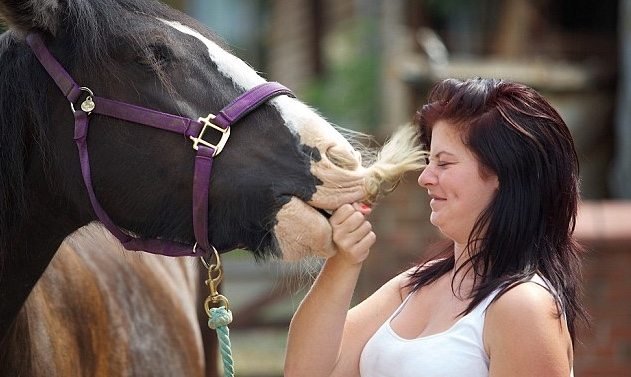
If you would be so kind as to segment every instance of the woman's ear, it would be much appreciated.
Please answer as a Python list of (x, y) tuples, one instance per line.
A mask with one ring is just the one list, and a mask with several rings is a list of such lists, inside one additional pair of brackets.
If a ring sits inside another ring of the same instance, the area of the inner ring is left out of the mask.
[(24, 33), (35, 30), (47, 32), (55, 35), (58, 27), (60, 8), (61, 6), (59, 0), (0, 0), (0, 21), (9, 28)]

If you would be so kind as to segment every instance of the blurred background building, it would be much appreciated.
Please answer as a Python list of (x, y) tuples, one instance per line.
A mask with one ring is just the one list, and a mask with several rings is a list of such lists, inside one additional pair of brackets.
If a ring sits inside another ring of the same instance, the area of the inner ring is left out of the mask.
[[(592, 317), (592, 326), (581, 329), (581, 343), (576, 345), (575, 368), (577, 376), (631, 376), (631, 275), (627, 271), (631, 264), (631, 0), (273, 0), (179, 0), (170, 2), (215, 30), (233, 49), (233, 53), (247, 61), (265, 77), (287, 85), (334, 124), (374, 135), (380, 143), (398, 126), (410, 121), (433, 83), (442, 78), (496, 77), (522, 82), (540, 91), (560, 112), (573, 133), (580, 158), (583, 202), (576, 235), (588, 248), (585, 260), (585, 299)], [(427, 245), (440, 237), (428, 222), (429, 209), (424, 192), (416, 186), (416, 175), (412, 173), (394, 194), (384, 200), (372, 215), (379, 240), (360, 279), (356, 298), (360, 301), (386, 280), (415, 261), (427, 257)], [(290, 314), (301, 298), (277, 281), (301, 275), (297, 268), (258, 266), (240, 280), (227, 270), (227, 290), (256, 283), (259, 289), (243, 301), (242, 320), (234, 332), (275, 327), (284, 335)], [(282, 364), (283, 340), (275, 341), (281, 349), (273, 352)], [(259, 369), (250, 375), (275, 375)], [(237, 252), (234, 269), (240, 264)], [(254, 281), (268, 281), (267, 286)]]

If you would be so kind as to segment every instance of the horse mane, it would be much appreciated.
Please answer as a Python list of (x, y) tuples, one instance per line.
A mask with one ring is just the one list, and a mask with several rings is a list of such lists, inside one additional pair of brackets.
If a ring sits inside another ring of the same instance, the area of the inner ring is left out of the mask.
[[(47, 123), (46, 100), (46, 92), (35, 86), (45, 80), (44, 73), (30, 69), (33, 58), (26, 50), (17, 48), (20, 42), (13, 31), (8, 31), (0, 37), (0, 73), (0, 131), (0, 258), (10, 245), (11, 239), (10, 233), (11, 227), (17, 227), (25, 212), (26, 206), (24, 188), (24, 182), (29, 161), (28, 157), (32, 149), (37, 148), (45, 164), (49, 160), (50, 150), (48, 146), (45, 128), (40, 125)], [(2, 259), (0, 259), (0, 276), (2, 272)]]
[[(3, 256), (11, 246), (11, 229), (16, 229), (25, 212), (25, 179), (29, 164), (29, 156), (38, 152), (43, 164), (56, 164), (56, 159), (47, 139), (47, 128), (49, 124), (47, 106), (50, 101), (47, 91), (41, 84), (50, 80), (24, 42), (24, 30), (10, 30), (0, 36), (0, 120), (0, 276), (2, 276)], [(58, 36), (63, 33), (65, 37), (64, 43), (73, 53), (71, 60), (57, 57), (68, 70), (72, 64), (79, 64), (88, 72), (98, 72), (114, 79), (125, 80), (124, 72), (116, 69), (121, 64), (113, 64), (115, 58), (112, 47), (123, 44), (134, 51), (145, 51), (151, 44), (148, 38), (156, 38), (148, 33), (134, 33), (132, 28), (138, 21), (139, 16), (167, 19), (181, 22), (197, 29), (201, 33), (214, 40), (219, 39), (195, 20), (157, 1), (141, 0), (65, 0), (63, 7), (56, 8), (57, 16), (52, 18), (60, 25), (40, 25), (43, 29), (51, 31)], [(168, 79), (156, 61), (151, 67), (168, 90)], [(54, 182), (47, 176), (49, 185), (63, 184)], [(80, 77), (74, 77), (80, 83)]]

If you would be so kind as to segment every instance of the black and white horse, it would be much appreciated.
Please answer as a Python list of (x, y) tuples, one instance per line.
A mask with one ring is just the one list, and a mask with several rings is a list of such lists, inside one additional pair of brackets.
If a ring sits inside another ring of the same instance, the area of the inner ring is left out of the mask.
[[(66, 293), (40, 298), (20, 312), (24, 303), (66, 237), (92, 221), (101, 221), (128, 248), (172, 255), (198, 255), (214, 247), (221, 253), (237, 248), (249, 249), (259, 260), (270, 256), (295, 259), (308, 255), (330, 255), (335, 253), (326, 214), (342, 204), (360, 201), (371, 202), (406, 171), (419, 168), (420, 154), (413, 129), (395, 134), (374, 162), (362, 164), (360, 153), (325, 120), (282, 88), (268, 83), (249, 66), (222, 48), (211, 33), (196, 21), (154, 0), (1, 0), (0, 16), (10, 28), (0, 38), (0, 375), (55, 375), (61, 361), (36, 355), (34, 344), (44, 322), (33, 323), (34, 311), (54, 310), (73, 302), (45, 304), (58, 297), (82, 298), (71, 277), (51, 280), (56, 284), (67, 284)], [(84, 375), (99, 375), (116, 352), (116, 341), (99, 332), (110, 345), (110, 354), (88, 341), (69, 340), (96, 331), (97, 325), (56, 314), (60, 320), (48, 326), (84, 326), (83, 330), (65, 330), (68, 336), (49, 339), (51, 349), (61, 349), (72, 343), (64, 362), (81, 361)], [(87, 275), (118, 276), (104, 267), (117, 265), (113, 262), (71, 264), (79, 257), (70, 255), (51, 265), (50, 277), (73, 275), (66, 262), (78, 269), (93, 266)], [(161, 326), (170, 326), (171, 322), (160, 322), (160, 316), (169, 316), (169, 306), (156, 305), (148, 314)], [(173, 375), (164, 365), (169, 358), (162, 358), (147, 375)], [(113, 247), (85, 246), (104, 259)], [(189, 350), (171, 349), (170, 357)], [(205, 140), (207, 128), (217, 139)], [(112, 374), (126, 375), (124, 362), (120, 370)], [(80, 258), (90, 258), (83, 249)], [(143, 339), (127, 339), (141, 344)], [(133, 352), (142, 353), (142, 345)]]

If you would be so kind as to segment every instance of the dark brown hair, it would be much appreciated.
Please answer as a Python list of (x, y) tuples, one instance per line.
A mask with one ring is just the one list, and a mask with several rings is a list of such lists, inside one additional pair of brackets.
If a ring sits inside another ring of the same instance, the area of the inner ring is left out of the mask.
[[(565, 312), (570, 333), (573, 339), (575, 335), (575, 319), (587, 317), (580, 301), (581, 256), (582, 250), (572, 237), (575, 224), (579, 194), (578, 160), (570, 131), (556, 110), (536, 91), (524, 85), (496, 79), (478, 79), (463, 80), (447, 79), (435, 85), (431, 91), (426, 105), (418, 112), (415, 120), (420, 129), (422, 143), (428, 148), (431, 141), (433, 127), (437, 121), (443, 120), (457, 128), (466, 146), (478, 158), (482, 171), (493, 172), (499, 179), (499, 190), (489, 205), (479, 216), (469, 237), (468, 245), (475, 245), (476, 249), (466, 253), (469, 263), (462, 264), (473, 271), (475, 280), (471, 303), (464, 313), (468, 313), (486, 297), (499, 288), (496, 299), (516, 284), (527, 281), (536, 273), (543, 277), (554, 292), (559, 304), (559, 314)], [(444, 251), (445, 258), (428, 265), (421, 264), (411, 276), (410, 285), (415, 291), (429, 284), (455, 267), (452, 242)]]

